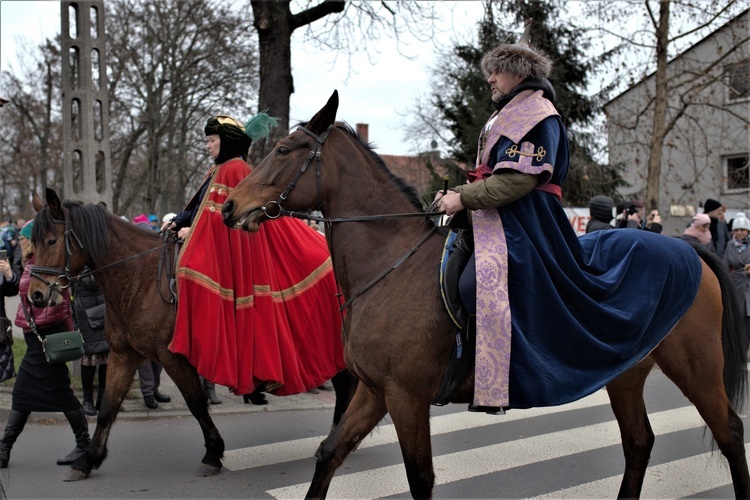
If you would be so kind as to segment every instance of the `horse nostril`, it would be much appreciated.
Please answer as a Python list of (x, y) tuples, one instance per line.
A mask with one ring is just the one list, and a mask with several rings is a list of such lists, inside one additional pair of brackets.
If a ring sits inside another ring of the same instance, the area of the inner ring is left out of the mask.
[(226, 222), (230, 218), (234, 209), (234, 202), (231, 200), (229, 200), (224, 203), (221, 211), (223, 216), (223, 218)]
[(36, 307), (43, 307), (45, 304), (44, 298), (44, 294), (40, 291), (36, 290), (30, 294), (31, 301)]

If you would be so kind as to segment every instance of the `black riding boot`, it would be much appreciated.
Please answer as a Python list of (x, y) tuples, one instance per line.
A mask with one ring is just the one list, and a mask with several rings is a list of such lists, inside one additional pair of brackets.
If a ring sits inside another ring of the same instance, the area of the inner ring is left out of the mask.
[(203, 378), (203, 383), (204, 391), (209, 402), (214, 405), (217, 404), (221, 404), (222, 400), (218, 398), (218, 397), (215, 391), (215, 384)]
[(57, 465), (69, 465), (85, 454), (87, 448), (90, 442), (90, 438), (88, 430), (88, 423), (82, 407), (77, 410), (64, 413), (74, 433), (76, 444), (76, 448), (66, 456), (57, 460)]
[(9, 414), (8, 420), (2, 440), (0, 440), (0, 468), (7, 468), (9, 462), (10, 452), (14, 443), (24, 428), (29, 416), (30, 412), (23, 412), (12, 409)]

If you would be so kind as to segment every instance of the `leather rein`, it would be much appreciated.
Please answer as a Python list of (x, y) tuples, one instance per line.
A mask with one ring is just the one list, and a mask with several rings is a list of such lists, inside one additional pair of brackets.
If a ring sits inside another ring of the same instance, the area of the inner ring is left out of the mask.
[[(169, 303), (175, 303), (176, 294), (170, 285), (170, 297), (165, 297), (162, 291), (161, 282), (161, 270), (163, 265), (169, 277), (171, 272), (170, 268), (171, 263), (167, 256), (167, 247), (177, 241), (176, 234), (168, 232), (164, 233), (164, 243), (155, 247), (113, 262), (98, 268), (71, 277), (70, 262), (72, 255), (72, 243), (76, 244), (80, 250), (84, 251), (84, 246), (81, 240), (74, 230), (70, 226), (67, 218), (63, 220), (53, 219), (53, 224), (61, 224), (65, 225), (64, 236), (65, 254), (64, 269), (34, 265), (30, 266), (30, 276), (39, 280), (50, 288), (62, 294), (63, 290), (69, 287), (75, 282), (111, 267), (131, 261), (158, 250), (161, 250), (158, 267), (157, 284), (162, 299)], [(49, 281), (42, 275), (53, 275), (58, 276), (53, 283)]]
[[(333, 261), (333, 223), (377, 221), (400, 218), (429, 217), (445, 214), (435, 211), (416, 213), (384, 214), (334, 218), (318, 217), (308, 213), (290, 211), (283, 208), (282, 204), (287, 198), (314, 159), (316, 160), (316, 166), (317, 212), (322, 210), (321, 165), (321, 154), (323, 145), (334, 125), (332, 124), (319, 136), (302, 126), (297, 128), (313, 139), (316, 143), (315, 148), (311, 150), (301, 168), (277, 200), (269, 202), (260, 208), (268, 219), (275, 219), (283, 215), (299, 219), (325, 223), (329, 230), (331, 257)], [(435, 224), (420, 240), (390, 266), (376, 276), (356, 292), (345, 302), (341, 303), (342, 295), (339, 289), (338, 296), (340, 305), (339, 312), (343, 313), (351, 304), (355, 300), (387, 275), (405, 262), (439, 227)]]

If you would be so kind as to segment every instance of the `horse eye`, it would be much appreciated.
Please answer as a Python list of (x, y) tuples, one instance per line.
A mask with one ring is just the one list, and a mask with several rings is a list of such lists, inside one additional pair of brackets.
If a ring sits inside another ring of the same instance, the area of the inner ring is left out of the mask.
[(53, 247), (56, 245), (57, 241), (57, 239), (51, 239), (47, 241), (47, 246), (49, 247)]
[(280, 145), (277, 149), (277, 155), (288, 155), (290, 152), (289, 148), (281, 146)]

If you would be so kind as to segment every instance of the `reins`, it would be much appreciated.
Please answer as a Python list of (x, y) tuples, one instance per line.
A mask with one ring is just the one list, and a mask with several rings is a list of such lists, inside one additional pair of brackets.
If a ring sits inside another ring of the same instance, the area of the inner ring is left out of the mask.
[[(260, 208), (268, 219), (275, 219), (283, 215), (299, 219), (320, 222), (324, 223), (330, 230), (331, 251), (331, 258), (333, 262), (333, 224), (351, 222), (384, 221), (382, 220), (422, 217), (428, 218), (444, 214), (436, 211), (424, 212), (370, 215), (332, 218), (314, 216), (309, 213), (290, 211), (283, 208), (282, 204), (287, 198), (314, 159), (316, 160), (317, 212), (322, 209), (321, 166), (320, 168), (322, 147), (334, 124), (330, 124), (320, 136), (301, 126), (297, 128), (306, 134), (317, 143), (308, 155), (299, 171), (281, 194), (277, 200), (268, 202)], [(439, 227), (434, 223), (428, 232), (400, 258), (354, 293), (350, 298), (340, 305), (339, 311), (342, 315), (355, 299), (360, 296), (391, 272), (401, 266)], [(343, 295), (339, 288), (337, 295), (340, 302)]]
[[(84, 251), (84, 246), (79, 237), (73, 229), (69, 227), (68, 218), (64, 220), (51, 219), (54, 224), (65, 224), (64, 232), (65, 258), (64, 269), (34, 265), (30, 266), (30, 275), (41, 281), (50, 288), (62, 291), (75, 282), (109, 268), (134, 260), (158, 250), (162, 250), (159, 260), (157, 279), (158, 288), (162, 299), (169, 303), (174, 303), (175, 294), (170, 285), (171, 298), (166, 298), (162, 292), (161, 281), (161, 268), (166, 255), (168, 246), (178, 241), (176, 234), (168, 232), (164, 233), (164, 242), (160, 245), (97, 268), (86, 271), (75, 276), (70, 276), (70, 258), (72, 254), (71, 240), (74, 239), (79, 249)], [(57, 279), (52, 283), (43, 277), (42, 274), (57, 275)], [(170, 271), (170, 263), (167, 262), (166, 267), (168, 274)]]

